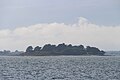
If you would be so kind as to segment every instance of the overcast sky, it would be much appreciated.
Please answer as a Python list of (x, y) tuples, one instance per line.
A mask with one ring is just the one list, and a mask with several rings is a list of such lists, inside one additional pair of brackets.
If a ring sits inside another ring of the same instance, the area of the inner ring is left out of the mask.
[(46, 43), (51, 43), (56, 44), (64, 42), (68, 43), (77, 44), (91, 45), (106, 50), (120, 50), (120, 37), (119, 39), (120, 31), (120, 0), (0, 0), (0, 50), (5, 49), (16, 50), (16, 49), (20, 50), (24, 50), (28, 45), (34, 45), (32, 46), (39, 45), (41, 46)]

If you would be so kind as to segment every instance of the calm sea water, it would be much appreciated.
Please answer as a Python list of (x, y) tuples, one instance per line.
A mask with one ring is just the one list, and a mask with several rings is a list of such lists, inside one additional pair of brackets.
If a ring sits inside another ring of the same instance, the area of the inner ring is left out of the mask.
[(47, 57), (39, 56), (37, 57), (33, 56), (25, 57), (13, 56), (4, 56), (0, 57), (0, 80), (120, 80), (120, 57), (114, 56), (106, 56), (102, 57), (98, 56), (45, 56)]

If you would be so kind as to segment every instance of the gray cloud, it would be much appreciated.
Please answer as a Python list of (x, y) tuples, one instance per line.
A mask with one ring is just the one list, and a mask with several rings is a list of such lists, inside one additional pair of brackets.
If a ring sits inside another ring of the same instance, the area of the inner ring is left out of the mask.
[(24, 50), (27, 46), (31, 45), (34, 46), (39, 45), (41, 46), (47, 43), (57, 44), (65, 42), (65, 43), (80, 44), (95, 46), (105, 50), (120, 50), (120, 36), (119, 38), (120, 30), (120, 26), (102, 26), (94, 24), (90, 22), (86, 19), (82, 17), (80, 17), (77, 23), (72, 24), (58, 23), (50, 23), (38, 24), (25, 27), (20, 27), (13, 30), (6, 29), (0, 30), (0, 49), (5, 49), (16, 50), (14, 49)]

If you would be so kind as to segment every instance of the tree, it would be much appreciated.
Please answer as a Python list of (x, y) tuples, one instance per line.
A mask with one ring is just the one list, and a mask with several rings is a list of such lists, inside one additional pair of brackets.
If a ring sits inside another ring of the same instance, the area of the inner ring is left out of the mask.
[(34, 48), (34, 52), (40, 52), (41, 48), (42, 47), (37, 46)]
[(86, 50), (85, 49), (83, 45), (79, 45), (81, 46), (77, 46), (82, 50)]
[(42, 51), (50, 51), (50, 52), (54, 50), (55, 50), (56, 46), (56, 45), (47, 44), (43, 46), (45, 47), (42, 48)]
[(100, 55), (104, 54), (104, 51), (100, 51), (98, 48), (94, 47), (87, 46), (86, 50), (88, 54), (93, 55)]
[(70, 44), (66, 47), (71, 48), (72, 48), (72, 45)]
[(27, 53), (29, 53), (33, 52), (33, 47), (31, 46), (29, 46), (26, 50)]
[(57, 48), (57, 51), (61, 51), (67, 48), (67, 45), (65, 43), (61, 43), (63, 44), (59, 44), (56, 48)]

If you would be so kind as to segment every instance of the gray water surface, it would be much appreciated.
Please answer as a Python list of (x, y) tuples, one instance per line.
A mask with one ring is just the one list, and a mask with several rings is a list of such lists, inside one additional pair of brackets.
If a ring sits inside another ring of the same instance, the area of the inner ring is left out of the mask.
[(22, 57), (16, 56), (1, 56), (0, 59), (0, 80), (120, 80), (120, 57), (114, 56), (102, 56), (104, 57), (96, 56), (44, 56), (46, 57), (40, 56), (37, 57), (33, 56)]

